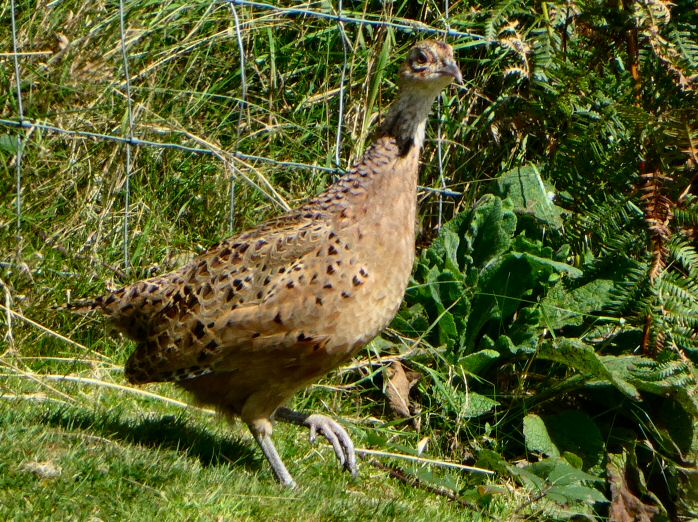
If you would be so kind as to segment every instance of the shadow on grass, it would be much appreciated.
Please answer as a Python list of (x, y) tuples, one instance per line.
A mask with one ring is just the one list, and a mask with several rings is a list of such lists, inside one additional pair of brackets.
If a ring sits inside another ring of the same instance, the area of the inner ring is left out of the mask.
[(92, 412), (67, 408), (56, 411), (48, 412), (41, 416), (41, 422), (68, 430), (82, 430), (91, 432), (106, 438), (152, 448), (169, 449), (179, 451), (199, 460), (205, 466), (215, 466), (225, 464), (240, 465), (254, 472), (259, 471), (260, 466), (253, 446), (212, 434), (205, 429), (192, 426), (191, 422), (171, 415), (141, 419), (128, 418), (111, 412), (107, 413)]

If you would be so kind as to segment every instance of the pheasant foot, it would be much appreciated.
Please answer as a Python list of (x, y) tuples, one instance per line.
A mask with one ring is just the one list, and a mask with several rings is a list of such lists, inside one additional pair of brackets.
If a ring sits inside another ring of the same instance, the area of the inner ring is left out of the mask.
[(305, 414), (283, 407), (276, 410), (274, 415), (274, 419), (284, 422), (305, 426), (310, 429), (310, 434), (309, 439), (311, 443), (315, 442), (318, 433), (322, 434), (331, 444), (340, 463), (344, 469), (350, 472), (353, 477), (358, 476), (358, 470), (354, 446), (352, 441), (345, 429), (338, 423), (329, 417), (319, 414)]

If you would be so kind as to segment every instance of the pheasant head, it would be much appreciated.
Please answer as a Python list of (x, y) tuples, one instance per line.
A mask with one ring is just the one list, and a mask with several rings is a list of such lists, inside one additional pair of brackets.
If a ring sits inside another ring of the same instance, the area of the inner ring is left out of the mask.
[(444, 42), (436, 40), (425, 40), (412, 47), (406, 60), (400, 70), (400, 84), (403, 89), (418, 88), (439, 92), (454, 80), (458, 83), (462, 83), (462, 76), (455, 61), (452, 47)]
[(399, 81), (400, 95), (392, 107), (380, 129), (379, 134), (395, 137), (402, 155), (406, 154), (413, 145), (420, 149), (424, 139), (424, 130), (427, 117), (432, 105), (439, 93), (453, 81), (462, 82), (462, 76), (455, 61), (452, 47), (444, 42), (436, 40), (425, 40), (412, 47), (406, 60), (401, 67)]

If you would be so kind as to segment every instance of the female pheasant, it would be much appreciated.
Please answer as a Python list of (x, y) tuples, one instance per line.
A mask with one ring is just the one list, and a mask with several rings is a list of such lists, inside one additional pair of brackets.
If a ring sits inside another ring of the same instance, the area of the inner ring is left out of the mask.
[(301, 414), (281, 407), (292, 395), (335, 368), (377, 335), (396, 314), (406, 287), (415, 256), (415, 224), (418, 165), (427, 116), (436, 97), (452, 80), (463, 81), (449, 45), (440, 41), (423, 41), (412, 48), (399, 73), (400, 94), (376, 134), (375, 141), (349, 172), (321, 194), (300, 207), (248, 231), (229, 238), (176, 271), (132, 284), (100, 297), (69, 306), (77, 311), (98, 310), (139, 345), (124, 368), (127, 379), (134, 384), (171, 380), (192, 393), (196, 401), (217, 407), (224, 415), (239, 417), (247, 424), (282, 485), (295, 485), (272, 442), (272, 418), (309, 426), (312, 440), (319, 431), (331, 442), (342, 465), (354, 475), (357, 471), (353, 444), (343, 427), (325, 416)]

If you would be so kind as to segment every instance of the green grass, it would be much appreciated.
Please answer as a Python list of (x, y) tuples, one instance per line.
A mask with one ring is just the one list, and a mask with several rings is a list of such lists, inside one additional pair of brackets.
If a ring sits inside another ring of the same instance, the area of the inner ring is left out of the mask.
[[(445, 498), (396, 481), (363, 460), (359, 479), (341, 472), (328, 444), (309, 445), (306, 430), (280, 424), (275, 430), (275, 441), (300, 486), (291, 492), (276, 484), (270, 469), (243, 424), (227, 424), (217, 416), (191, 409), (185, 410), (150, 399), (135, 399), (126, 393), (94, 387), (60, 386), (61, 391), (70, 395), (78, 404), (49, 398), (54, 394), (36, 392), (34, 387), (10, 379), (12, 397), (6, 392), (0, 407), (0, 514), (3, 520), (80, 519), (95, 517), (105, 520), (217, 520), (436, 520), (490, 520), (493, 514), (507, 511), (506, 503), (493, 507), (489, 516), (470, 510)], [(32, 470), (32, 463), (41, 463), (54, 471), (54, 476)], [(173, 391), (167, 385), (162, 391)]]

